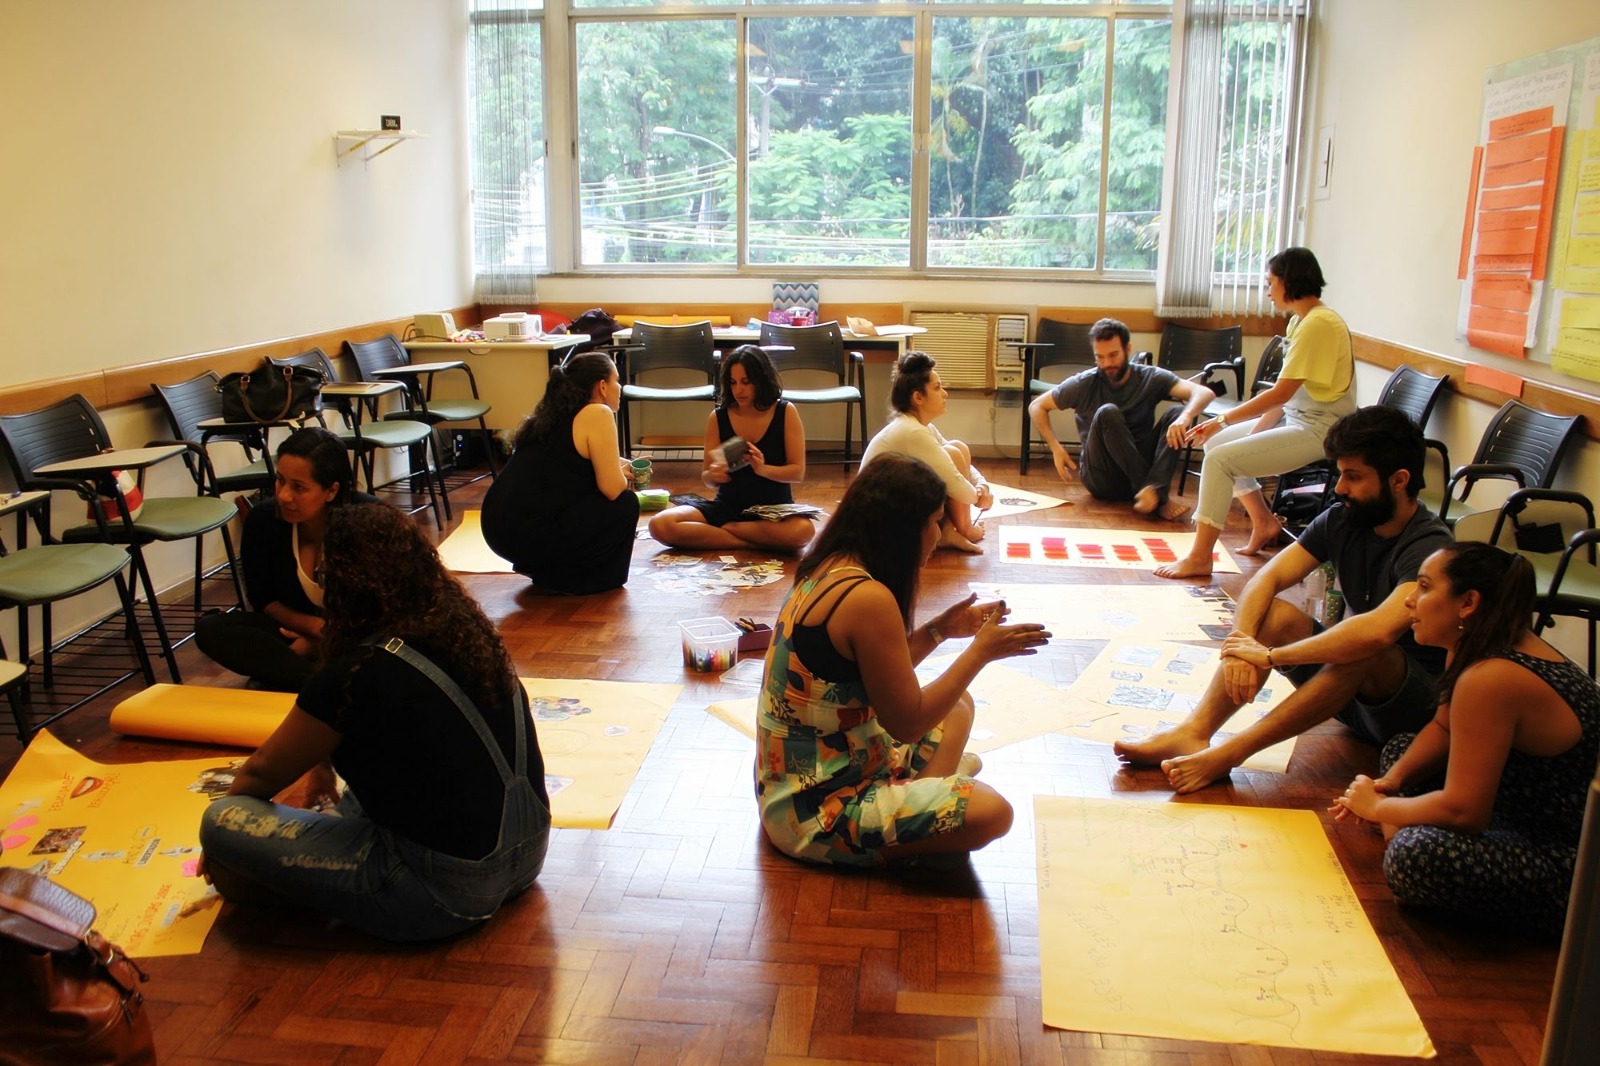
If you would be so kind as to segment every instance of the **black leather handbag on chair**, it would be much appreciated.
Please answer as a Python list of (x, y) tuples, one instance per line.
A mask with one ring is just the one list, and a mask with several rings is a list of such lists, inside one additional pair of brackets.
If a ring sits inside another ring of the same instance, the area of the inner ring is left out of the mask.
[(217, 387), (222, 399), (222, 416), (226, 422), (272, 424), (318, 417), (321, 410), (321, 389), (324, 383), (322, 373), (314, 368), (297, 366), (275, 366), (268, 364), (256, 371), (230, 373), (222, 378)]

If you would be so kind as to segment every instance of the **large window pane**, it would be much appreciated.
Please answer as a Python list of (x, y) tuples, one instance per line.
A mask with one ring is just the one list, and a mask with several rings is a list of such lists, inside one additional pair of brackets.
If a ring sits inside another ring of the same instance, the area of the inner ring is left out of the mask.
[(736, 256), (737, 221), (735, 135), (735, 26), (731, 20), (581, 23), (577, 28), (578, 105), (581, 263), (588, 265), (667, 263), (734, 263)]
[(1105, 19), (939, 18), (934, 22), (928, 254), (930, 266), (1052, 267), (1095, 268), (1100, 206), (1100, 175), (1105, 69)]
[(475, 23), (472, 33), (473, 90), (472, 95), (473, 138), (472, 159), (474, 266), (478, 277), (530, 274), (547, 266), (544, 120), (542, 88), (543, 67), (541, 29), (538, 21), (510, 20)]
[(832, 265), (909, 265), (910, 257), (912, 110), (912, 20), (908, 18), (751, 18), (750, 40), (748, 124), (752, 155), (749, 165), (749, 262), (757, 264)]
[(1166, 134), (1166, 110), (1169, 86), (1171, 21), (1122, 19), (1115, 23), (1109, 164), (1107, 187), (1106, 250), (1105, 270), (1154, 271), (1160, 230), (1159, 219)]

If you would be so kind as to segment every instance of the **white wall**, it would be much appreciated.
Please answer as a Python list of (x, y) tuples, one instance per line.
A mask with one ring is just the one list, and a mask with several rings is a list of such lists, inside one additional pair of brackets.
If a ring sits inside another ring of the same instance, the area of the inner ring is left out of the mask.
[[(1330, 196), (1311, 201), (1306, 244), (1315, 250), (1331, 283), (1325, 297), (1355, 331), (1413, 347), (1501, 367), (1600, 395), (1600, 384), (1578, 382), (1555, 374), (1546, 366), (1519, 363), (1480, 353), (1456, 338), (1455, 323), (1460, 291), (1456, 275), (1471, 160), (1480, 124), (1486, 69), (1600, 35), (1600, 4), (1555, 0), (1406, 0), (1334, 0), (1319, 5), (1314, 108), (1309, 127), (1336, 127)], [(1447, 394), (1429, 424), (1429, 433), (1447, 443), (1454, 463), (1468, 462), (1494, 408)], [(1600, 444), (1586, 440), (1565, 465), (1556, 483), (1600, 499)], [(1375, 397), (1385, 374), (1364, 366), (1357, 381), (1364, 401)], [(1470, 503), (1489, 507), (1504, 496), (1491, 481), (1474, 490)], [(1569, 625), (1561, 640), (1570, 654), (1576, 652)]]
[[(8, 0), (0, 6), (0, 101), (0, 313), (13, 354), (0, 360), (0, 385), (341, 327), (469, 301), (465, 108), (465, 4), (433, 0), (142, 0), (139, 4), (83, 0)], [(365, 167), (357, 160), (336, 167), (331, 135), (337, 128), (376, 127), (385, 112), (431, 138), (402, 144)]]

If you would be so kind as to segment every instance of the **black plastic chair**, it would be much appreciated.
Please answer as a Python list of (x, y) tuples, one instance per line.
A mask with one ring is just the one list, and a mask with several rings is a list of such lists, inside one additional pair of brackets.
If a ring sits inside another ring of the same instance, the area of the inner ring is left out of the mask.
[[(406, 407), (383, 414), (384, 421), (414, 420), (433, 426), (450, 423), (476, 423), (489, 465), (489, 473), (466, 480), (465, 485), (497, 474), (495, 438), (484, 420), (492, 405), (481, 399), (472, 369), (465, 361), (457, 360), (411, 364), (408, 351), (393, 333), (368, 341), (344, 341), (343, 352), (354, 360), (364, 380), (398, 380), (406, 385)], [(433, 391), (437, 375), (456, 372), (465, 373), (471, 398), (434, 398)]]
[[(201, 423), (222, 417), (222, 399), (218, 389), (219, 377), (213, 370), (174, 385), (152, 385), (176, 439), (190, 441), (200, 446), (199, 454), (186, 452), (183, 457), (191, 475), (202, 492), (215, 496), (230, 492), (273, 491), (274, 481), (264, 430), (256, 427), (231, 427), (219, 430), (202, 428)], [(247, 463), (243, 468), (218, 476), (210, 457), (209, 446), (214, 441), (232, 442), (244, 451)]]
[[(369, 491), (376, 491), (399, 480), (409, 480), (413, 489), (416, 477), (421, 476), (430, 504), (412, 508), (408, 513), (413, 514), (431, 504), (435, 523), (442, 531), (450, 515), (448, 499), (444, 502), (444, 519), (440, 514), (440, 492), (434, 487), (438, 464), (437, 443), (431, 426), (412, 419), (385, 420), (378, 417), (378, 397), (364, 399), (324, 395), (324, 408), (332, 407), (340, 412), (346, 426), (338, 435), (355, 456), (366, 478)], [(382, 485), (375, 484), (374, 471), (376, 452), (381, 449), (407, 447), (409, 457), (416, 458), (413, 448), (421, 449), (422, 468), (419, 473), (413, 466), (409, 473)], [(331, 361), (319, 347), (293, 356), (269, 359), (269, 363), (276, 366), (302, 366), (321, 371), (325, 383), (339, 383), (340, 379)], [(370, 420), (363, 419), (363, 413), (370, 414)]]
[[(1241, 395), (1244, 389), (1244, 363), (1242, 355), (1242, 327), (1236, 326), (1219, 329), (1200, 329), (1169, 322), (1163, 329), (1156, 361), (1157, 365), (1178, 375), (1196, 380), (1209, 374), (1215, 382), (1210, 386), (1219, 397)], [(1224, 374), (1232, 376), (1234, 384), (1230, 394)]]
[(1477, 481), (1489, 479), (1506, 479), (1514, 481), (1518, 488), (1550, 488), (1566, 454), (1582, 430), (1582, 416), (1559, 416), (1537, 410), (1517, 400), (1509, 400), (1497, 412), (1486, 429), (1472, 462), (1457, 468), (1448, 478), (1439, 501), (1438, 514), (1446, 523), (1450, 521), (1448, 513), (1458, 487), (1462, 490), (1458, 502), (1464, 502)]
[[(619, 440), (622, 456), (632, 455), (632, 433), (629, 413), (631, 402), (686, 402), (708, 404), (714, 403), (717, 360), (713, 330), (709, 320), (681, 325), (638, 323), (633, 328), (633, 344), (613, 351), (622, 384), (622, 399), (618, 420)], [(642, 376), (662, 371), (687, 371), (703, 376), (704, 381), (684, 386), (647, 385), (640, 382)]]
[[(782, 390), (782, 397), (796, 404), (845, 404), (843, 463), (849, 465), (860, 458), (852, 453), (851, 406), (856, 409), (863, 452), (868, 439), (865, 412), (864, 356), (860, 351), (845, 351), (841, 329), (836, 321), (809, 326), (788, 326), (772, 323), (761, 324), (759, 343), (767, 347), (769, 359), (781, 377), (789, 376)], [(838, 384), (826, 387), (795, 387), (791, 375), (807, 372), (834, 375)]]
[[(127, 544), (137, 576), (144, 587), (157, 634), (174, 683), (182, 681), (154, 585), (144, 558), (144, 544), (195, 539), (194, 606), (197, 615), (202, 610), (203, 536), (215, 530), (221, 533), (239, 608), (245, 604), (229, 524), (237, 512), (233, 504), (203, 493), (192, 497), (146, 497), (138, 518), (129, 518), (123, 493), (108, 470), (96, 475), (40, 474), (39, 469), (63, 461), (93, 459), (113, 448), (100, 416), (84, 397), (77, 395), (37, 411), (0, 416), (0, 435), (16, 484), (23, 490), (68, 489), (89, 503), (93, 521), (68, 528), (53, 542), (48, 529), (40, 529), (48, 543), (100, 543)], [(150, 444), (178, 444), (191, 453), (204, 455), (196, 443), (185, 441), (157, 441)], [(115, 499), (119, 515), (108, 518), (102, 498)]]
[[(0, 541), (0, 610), (17, 609), (18, 661), (12, 661), (0, 643), (0, 684), (10, 700), (20, 739), (25, 746), (36, 732), (140, 672), (148, 685), (155, 682), (153, 668), (134, 619), (134, 604), (125, 574), (133, 561), (127, 548), (107, 543), (49, 544), (30, 547), (26, 545), (28, 513), (43, 527), (48, 525), (48, 493), (31, 494), (0, 504), (0, 513), (17, 513), (17, 549), (8, 551)], [(125, 623), (124, 629), (138, 661), (138, 669), (109, 678), (96, 672), (96, 689), (35, 724), (28, 719), (31, 651), (29, 615), (31, 607), (40, 606), (44, 631), (41, 651), (44, 687), (54, 687), (54, 656), (60, 647), (54, 643), (50, 605), (98, 588), (109, 582), (115, 583)]]
[(1047, 380), (1041, 376), (1046, 369), (1058, 366), (1070, 366), (1071, 372), (1060, 375), (1060, 380), (1080, 370), (1094, 367), (1092, 343), (1089, 338), (1089, 326), (1040, 318), (1035, 331), (1035, 341), (1014, 344), (1023, 357), (1025, 389), (1021, 400), (1019, 473), (1026, 474), (1032, 458), (1033, 446), (1033, 428), (1029, 410), (1032, 399), (1053, 389), (1059, 380)]

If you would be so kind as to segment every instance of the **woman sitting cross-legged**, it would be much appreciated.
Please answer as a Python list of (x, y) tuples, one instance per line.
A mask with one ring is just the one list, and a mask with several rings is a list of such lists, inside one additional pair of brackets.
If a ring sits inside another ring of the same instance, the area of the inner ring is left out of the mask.
[[(227, 901), (291, 906), (320, 911), (364, 932), (390, 940), (430, 940), (474, 928), (534, 881), (544, 861), (550, 818), (540, 749), (524, 691), (494, 626), (458, 581), (444, 569), (428, 539), (408, 517), (387, 506), (341, 508), (331, 517), (324, 541), (327, 572), (322, 666), (307, 682), (282, 725), (246, 760), (225, 797), (214, 802), (202, 816), (203, 871)], [(328, 762), (350, 786), (333, 811), (299, 809), (271, 799), (310, 772), (313, 797), (333, 788)]]
[(974, 510), (981, 512), (993, 506), (993, 495), (984, 477), (973, 465), (970, 449), (963, 441), (946, 439), (931, 422), (947, 410), (948, 394), (935, 369), (935, 361), (923, 351), (909, 351), (898, 360), (891, 386), (891, 407), (898, 413), (872, 439), (863, 453), (862, 469), (881, 455), (895, 452), (920, 459), (938, 474), (946, 487), (945, 515), (941, 523), (940, 545), (975, 553), (983, 552), (978, 543), (984, 535), (983, 523), (975, 518)]
[(489, 547), (540, 588), (559, 593), (582, 594), (620, 588), (627, 580), (639, 512), (638, 496), (627, 487), (631, 471), (618, 448), (615, 415), (622, 398), (615, 364), (603, 353), (584, 353), (552, 369), (545, 394), (516, 435), (514, 453), (485, 495), (481, 514), (482, 534)]
[(376, 497), (351, 491), (352, 477), (346, 447), (335, 434), (317, 426), (294, 431), (275, 451), (275, 497), (252, 508), (245, 517), (240, 564), (252, 611), (208, 614), (198, 620), (195, 632), (196, 647), (220, 665), (249, 678), (257, 687), (273, 691), (296, 692), (313, 672), (323, 628), (323, 541), (329, 515), (349, 502), (377, 504)]
[[(803, 513), (789, 513), (794, 504), (791, 485), (803, 481), (806, 469), (805, 432), (797, 407), (781, 398), (781, 383), (766, 354), (756, 345), (742, 345), (723, 358), (719, 378), (717, 408), (707, 417), (702, 482), (717, 490), (715, 500), (671, 507), (654, 516), (649, 523), (650, 536), (669, 546), (693, 549), (753, 548), (795, 552), (809, 543), (814, 533), (811, 507)], [(736, 437), (747, 444), (737, 469), (732, 469), (724, 455), (723, 444)]]
[[(972, 779), (979, 760), (962, 752), (974, 722), (974, 703), (965, 690), (984, 665), (997, 659), (1031, 654), (1051, 636), (1038, 624), (1004, 625), (1004, 604), (977, 604), (973, 595), (910, 630), (920, 572), (938, 540), (946, 503), (943, 480), (921, 460), (891, 453), (874, 460), (858, 474), (797, 572), (794, 586), (778, 615), (758, 703), (757, 797), (762, 828), (773, 845), (788, 855), (811, 862), (869, 866), (934, 853), (966, 853), (982, 847), (1010, 830), (1013, 809), (995, 790)], [(913, 668), (949, 636), (974, 638), (942, 675), (923, 687)]]
[(1489, 545), (1462, 542), (1435, 552), (1423, 564), (1409, 605), (1417, 642), (1448, 649), (1436, 718), (1418, 733), (1397, 735), (1382, 749), (1378, 780), (1359, 774), (1332, 808), (1338, 818), (1355, 817), (1380, 824), (1388, 841), (1383, 870), (1398, 903), (1434, 907), (1486, 921), (1559, 937), (1563, 927), (1589, 787), (1600, 750), (1600, 688), (1584, 672), (1529, 630), (1535, 581), (1528, 561)]

